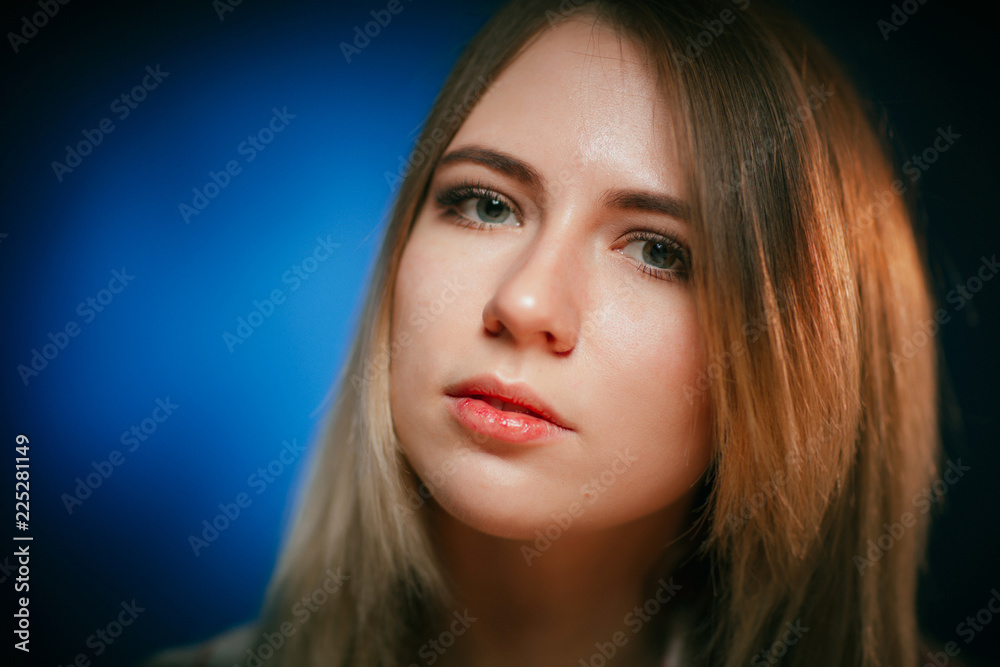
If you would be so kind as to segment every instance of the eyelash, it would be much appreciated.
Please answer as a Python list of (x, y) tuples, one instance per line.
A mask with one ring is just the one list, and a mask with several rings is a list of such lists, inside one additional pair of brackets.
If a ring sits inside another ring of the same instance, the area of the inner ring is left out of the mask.
[(676, 254), (679, 261), (683, 265), (683, 269), (663, 269), (650, 266), (642, 262), (637, 263), (637, 270), (654, 278), (669, 281), (686, 281), (688, 277), (689, 265), (689, 252), (686, 246), (664, 231), (655, 232), (646, 230), (637, 230), (625, 235), (626, 244), (638, 241), (649, 241), (661, 244)]
[[(503, 225), (499, 223), (489, 223), (470, 219), (457, 210), (457, 206), (471, 200), (487, 198), (494, 199), (507, 207), (520, 226), (522, 216), (517, 206), (507, 197), (477, 181), (463, 181), (440, 190), (435, 195), (435, 199), (441, 209), (441, 213), (446, 216), (453, 222), (465, 228), (490, 231)], [(689, 252), (685, 245), (664, 231), (635, 230), (624, 236), (626, 246), (632, 242), (645, 241), (660, 243), (676, 254), (683, 265), (684, 269), (663, 269), (651, 266), (641, 261), (636, 261), (636, 270), (655, 279), (671, 282), (688, 280)]]
[(462, 181), (455, 185), (438, 191), (435, 196), (436, 201), (442, 209), (442, 213), (450, 215), (453, 221), (466, 228), (489, 231), (501, 225), (496, 223), (489, 223), (473, 220), (461, 214), (455, 207), (470, 200), (490, 198), (497, 200), (509, 209), (519, 224), (522, 217), (519, 209), (510, 199), (476, 181)]

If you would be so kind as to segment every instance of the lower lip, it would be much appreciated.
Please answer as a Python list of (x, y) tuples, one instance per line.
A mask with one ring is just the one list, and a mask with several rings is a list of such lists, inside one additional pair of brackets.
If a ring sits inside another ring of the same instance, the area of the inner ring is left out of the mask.
[(489, 437), (517, 444), (539, 443), (557, 438), (567, 433), (567, 430), (549, 421), (523, 413), (501, 410), (482, 400), (466, 396), (461, 397), (450, 397), (449, 406), (454, 417), (467, 428)]

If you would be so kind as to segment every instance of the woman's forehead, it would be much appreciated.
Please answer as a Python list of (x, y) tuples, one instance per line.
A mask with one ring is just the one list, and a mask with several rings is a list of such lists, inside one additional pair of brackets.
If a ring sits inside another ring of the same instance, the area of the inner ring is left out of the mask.
[(452, 145), (471, 144), (490, 146), (525, 159), (551, 174), (567, 169), (577, 172), (583, 169), (631, 180), (624, 185), (672, 190), (668, 184), (680, 181), (679, 168), (672, 147), (671, 124), (665, 99), (643, 49), (628, 37), (585, 15), (546, 31), (498, 76), (456, 135)]

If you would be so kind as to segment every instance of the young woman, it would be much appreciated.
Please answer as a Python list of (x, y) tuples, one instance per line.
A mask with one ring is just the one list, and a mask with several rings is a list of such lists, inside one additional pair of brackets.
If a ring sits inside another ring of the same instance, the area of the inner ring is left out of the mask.
[(911, 500), (937, 477), (935, 350), (908, 344), (932, 312), (924, 264), (886, 152), (856, 94), (825, 50), (788, 17), (762, 2), (587, 2), (516, 0), (498, 13), (469, 45), (434, 104), (403, 179), (357, 335), (304, 497), (258, 624), (159, 663), (316, 666), (427, 665), (917, 665), (915, 584), (927, 526)]

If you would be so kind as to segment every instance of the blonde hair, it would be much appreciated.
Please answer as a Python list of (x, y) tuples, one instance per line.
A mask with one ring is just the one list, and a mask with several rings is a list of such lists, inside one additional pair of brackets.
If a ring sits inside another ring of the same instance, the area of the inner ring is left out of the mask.
[[(692, 282), (709, 361), (705, 376), (691, 392), (707, 392), (712, 406), (714, 457), (699, 526), (700, 557), (710, 573), (700, 594), (690, 658), (698, 664), (728, 666), (772, 659), (789, 622), (809, 628), (807, 635), (781, 659), (785, 666), (915, 664), (918, 644), (914, 591), (927, 528), (925, 515), (918, 515), (876, 560), (866, 559), (870, 544), (912, 508), (912, 497), (934, 480), (939, 443), (936, 416), (936, 352), (930, 344), (904, 355), (904, 344), (932, 312), (927, 276), (905, 203), (875, 198), (890, 189), (895, 171), (861, 101), (829, 54), (795, 22), (762, 2), (589, 2), (577, 8), (567, 0), (514, 0), (486, 25), (459, 59), (430, 112), (397, 198), (323, 440), (311, 460), (309, 483), (271, 584), (258, 630), (293, 629), (274, 659), (282, 665), (406, 665), (450, 599), (424, 524), (425, 512), (407, 510), (416, 485), (393, 432), (389, 401), (389, 366), (399, 347), (390, 340), (392, 297), (399, 259), (438, 160), (472, 106), (511, 61), (542, 33), (572, 16), (594, 16), (644, 47), (672, 112), (692, 210)], [(299, 603), (340, 566), (347, 582), (325, 602), (303, 614)]]

